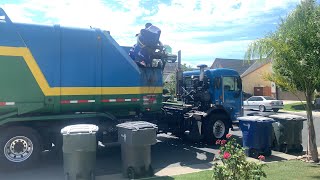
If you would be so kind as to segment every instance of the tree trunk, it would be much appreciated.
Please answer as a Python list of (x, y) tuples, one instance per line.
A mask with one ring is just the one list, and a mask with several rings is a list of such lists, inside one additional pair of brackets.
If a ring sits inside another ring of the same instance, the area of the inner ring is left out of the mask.
[(306, 93), (307, 107), (306, 105), (307, 116), (308, 128), (309, 142), (309, 146), (311, 154), (312, 160), (315, 162), (319, 162), (318, 153), (316, 142), (316, 138), (314, 126), (313, 120), (312, 109), (312, 97), (313, 93)]

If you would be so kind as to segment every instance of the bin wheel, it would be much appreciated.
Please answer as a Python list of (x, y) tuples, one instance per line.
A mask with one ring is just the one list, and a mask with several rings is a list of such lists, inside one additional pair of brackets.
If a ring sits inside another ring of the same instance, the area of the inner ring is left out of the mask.
[(65, 177), (65, 180), (70, 180), (69, 173), (66, 173), (64, 177)]
[(266, 110), (264, 105), (260, 105), (259, 107), (259, 111), (262, 112), (264, 112)]
[(153, 176), (154, 174), (154, 170), (150, 164), (148, 171), (148, 176)]
[(135, 179), (136, 175), (135, 171), (133, 167), (129, 167), (127, 170), (127, 175), (129, 179)]
[(300, 145), (298, 145), (297, 149), (296, 147), (296, 152), (299, 153), (303, 152), (303, 147), (300, 143)]
[(251, 148), (253, 149), (249, 149), (249, 156), (256, 159), (259, 157), (259, 153), (258, 150)]
[(91, 174), (91, 180), (95, 180), (96, 178), (95, 177), (95, 173), (93, 172), (91, 172), (90, 176)]
[(267, 156), (271, 156), (272, 155), (272, 151), (273, 150), (269, 149), (265, 151), (264, 155)]
[(284, 153), (288, 153), (289, 151), (288, 146), (286, 144), (282, 144), (280, 147), (280, 151)]

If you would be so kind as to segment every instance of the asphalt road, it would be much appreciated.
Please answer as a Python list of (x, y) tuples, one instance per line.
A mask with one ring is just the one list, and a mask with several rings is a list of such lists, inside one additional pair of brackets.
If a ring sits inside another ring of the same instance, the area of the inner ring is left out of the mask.
[[(158, 143), (152, 147), (152, 165), (154, 169), (161, 169), (166, 167), (183, 166), (187, 167), (194, 164), (208, 163), (212, 161), (218, 148), (217, 146), (211, 146), (203, 144), (186, 143), (175, 137), (165, 134), (160, 134), (158, 137)], [(48, 153), (43, 153), (42, 160), (36, 167), (29, 169), (18, 171), (13, 170), (9, 172), (0, 172), (0, 179), (7, 180), (60, 180), (64, 179), (63, 170), (63, 163), (62, 156), (57, 156), (47, 152)], [(118, 145), (117, 147), (103, 148), (98, 149), (96, 171), (97, 175), (105, 175), (121, 173), (121, 149)]]
[[(160, 134), (158, 137), (158, 143), (152, 147), (152, 164), (153, 168), (158, 169), (175, 166), (185, 166), (187, 167), (193, 164), (198, 164), (211, 162), (217, 152), (218, 147), (214, 145), (208, 145), (200, 143), (197, 144), (185, 142), (175, 137), (165, 134)], [(0, 172), (0, 179), (21, 180), (59, 180), (64, 179), (63, 172), (63, 163), (62, 156), (58, 156), (50, 153), (50, 152), (43, 153), (41, 162), (31, 169), (17, 171), (13, 169), (7, 172)], [(121, 148), (119, 147), (99, 148), (97, 155), (97, 175), (103, 175), (121, 173)], [(307, 126), (305, 121), (303, 132), (303, 144), (306, 149), (307, 143)], [(316, 116), (314, 121), (316, 133), (320, 128), (320, 117)], [(243, 135), (239, 129), (234, 129), (236, 130), (230, 132), (239, 138)], [(317, 144), (320, 145), (320, 135), (318, 131), (317, 136)], [(246, 111), (246, 114), (251, 112), (253, 111)], [(301, 112), (300, 115), (305, 116)], [(241, 139), (239, 139), (240, 143)]]

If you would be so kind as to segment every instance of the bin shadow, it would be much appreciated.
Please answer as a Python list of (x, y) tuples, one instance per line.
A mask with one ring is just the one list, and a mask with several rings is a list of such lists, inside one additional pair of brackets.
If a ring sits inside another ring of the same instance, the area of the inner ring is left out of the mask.
[(169, 176), (154, 176), (148, 179), (152, 180), (174, 180), (174, 178)]
[(275, 154), (270, 155), (272, 156), (266, 157), (265, 156), (265, 161), (263, 162), (270, 162), (279, 161), (283, 161), (287, 160), (287, 159), (280, 157)]
[[(211, 167), (209, 163), (213, 161), (216, 151), (217, 153), (218, 146), (211, 146), (206, 144), (200, 143), (185, 142), (178, 138), (166, 134), (162, 134), (157, 136), (158, 143), (152, 146), (151, 149), (152, 167), (157, 171), (169, 167), (180, 167), (178, 166), (190, 167), (198, 169), (207, 169)], [(96, 169), (97, 175), (105, 175), (112, 174), (121, 173), (121, 168), (122, 164), (121, 159), (121, 146), (116, 147), (108, 148), (102, 151), (98, 152), (97, 161), (97, 167)], [(208, 162), (208, 166), (193, 166), (199, 164), (203, 164)]]
[[(283, 161), (286, 160), (288, 160), (280, 156), (282, 155), (280, 154), (284, 154), (282, 152), (274, 151), (272, 151), (272, 155), (270, 156), (265, 157), (265, 162)], [(233, 135), (232, 137), (236, 139), (236, 142), (242, 146), (243, 146), (242, 137), (241, 135)], [(287, 154), (290, 155), (297, 155), (297, 153), (289, 153), (291, 154)], [(302, 155), (305, 153), (298, 153)]]

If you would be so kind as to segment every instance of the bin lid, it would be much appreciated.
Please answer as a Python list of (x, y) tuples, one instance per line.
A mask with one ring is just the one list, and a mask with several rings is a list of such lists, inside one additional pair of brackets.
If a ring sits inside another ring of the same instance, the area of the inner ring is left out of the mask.
[(238, 117), (237, 119), (240, 121), (245, 121), (250, 122), (248, 121), (253, 122), (275, 122), (275, 120), (271, 118), (267, 117), (259, 116), (245, 116), (243, 117)]
[(276, 120), (289, 120), (302, 121), (306, 120), (306, 118), (302, 116), (290, 114), (274, 114), (276, 115), (271, 115), (268, 117), (272, 118)]
[(118, 128), (122, 128), (134, 130), (148, 129), (153, 128), (153, 129), (157, 128), (157, 125), (147, 122), (143, 121), (132, 121), (123, 123), (117, 125)]
[(78, 125), (73, 125), (67, 126), (62, 129), (61, 130), (61, 134), (73, 134), (86, 133), (90, 134), (88, 133), (94, 133), (98, 131), (99, 130), (98, 126), (91, 124), (76, 124)]

